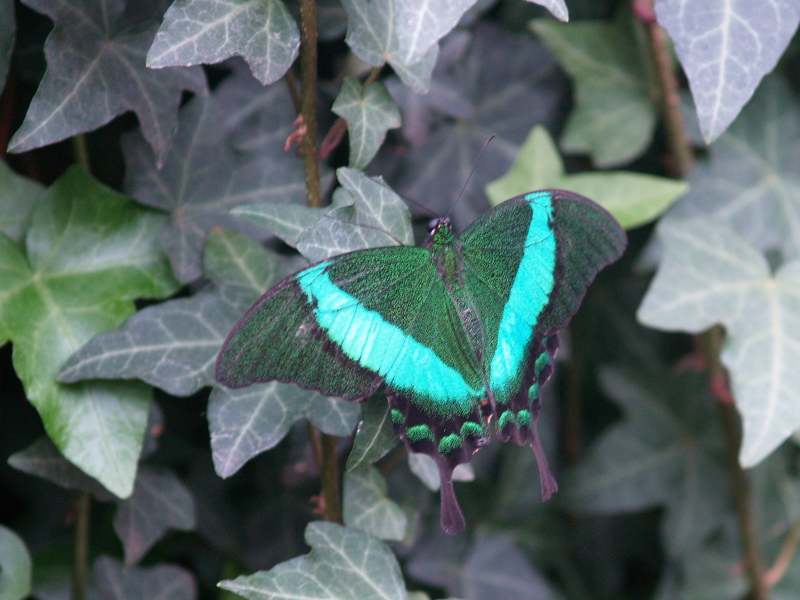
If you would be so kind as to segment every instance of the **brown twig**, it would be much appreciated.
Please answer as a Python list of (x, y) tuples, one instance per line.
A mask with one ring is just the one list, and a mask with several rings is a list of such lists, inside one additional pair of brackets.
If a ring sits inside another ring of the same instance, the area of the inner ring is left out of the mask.
[(683, 179), (691, 170), (694, 159), (693, 151), (687, 136), (681, 110), (677, 79), (675, 73), (666, 33), (656, 20), (654, 9), (653, 0), (633, 0), (633, 14), (645, 25), (661, 102), (661, 108), (667, 134), (669, 153), (672, 160), (669, 167), (674, 177)]
[(736, 514), (739, 524), (739, 533), (746, 573), (750, 586), (750, 599), (755, 600), (768, 600), (771, 596), (764, 574), (764, 567), (761, 553), (758, 526), (752, 501), (749, 478), (739, 462), (740, 439), (741, 435), (736, 409), (727, 373), (719, 358), (722, 344), (723, 334), (722, 329), (717, 326), (703, 334), (703, 344), (709, 369), (711, 391), (716, 400), (720, 416), (726, 450), (726, 456), (732, 484)]
[(317, 122), (316, 118), (317, 98), (317, 44), (318, 36), (316, 18), (316, 0), (301, 0), (300, 4), (301, 20), (301, 47), (300, 51), (301, 69), (301, 112), (305, 129), (300, 146), (302, 157), (304, 162), (307, 200), (308, 205), (312, 207), (322, 207), (322, 200), (320, 186), (320, 175), (317, 142)]
[(340, 473), (337, 449), (337, 437), (322, 433), (322, 455), (321, 474), (323, 505), (324, 509), (323, 518), (327, 521), (343, 524), (342, 508), (340, 490)]
[(72, 600), (85, 600), (89, 577), (89, 540), (91, 505), (91, 495), (87, 492), (78, 492), (75, 497), (74, 514), (74, 536), (72, 582)]

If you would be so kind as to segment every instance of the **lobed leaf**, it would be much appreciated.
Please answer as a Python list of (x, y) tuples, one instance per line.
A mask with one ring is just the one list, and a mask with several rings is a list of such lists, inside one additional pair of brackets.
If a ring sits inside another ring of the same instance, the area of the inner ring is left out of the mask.
[(126, 568), (138, 563), (154, 543), (170, 529), (188, 531), (195, 528), (195, 508), (191, 493), (172, 472), (144, 467), (138, 472), (132, 496), (120, 503), (114, 518), (114, 529), (123, 544)]
[(18, 175), (4, 162), (0, 161), (0, 189), (3, 193), (0, 197), (0, 231), (17, 243), (21, 243), (28, 228), (32, 211), (36, 201), (42, 194), (44, 189), (42, 185), (35, 181)]
[(345, 78), (342, 88), (332, 107), (332, 111), (347, 121), (350, 143), (349, 168), (362, 169), (366, 167), (378, 152), (389, 129), (400, 127), (401, 121), (399, 109), (382, 82), (371, 83), (362, 91), (361, 83), (353, 78)]
[(590, 198), (608, 210), (626, 230), (637, 227), (653, 220), (663, 213), (688, 190), (688, 185), (684, 182), (656, 176), (623, 171), (581, 173), (576, 175), (567, 175), (560, 157), (552, 139), (544, 128), (537, 126), (531, 131), (512, 168), (502, 177), (486, 185), (486, 193), (491, 203), (496, 205), (508, 198), (537, 189), (556, 188), (575, 192)]
[(400, 56), (405, 64), (413, 64), (423, 59), (426, 53), (442, 38), (454, 28), (465, 11), (474, 4), (477, 0), (426, 0), (421, 2), (413, 0), (395, 0), (396, 13), (395, 22)]
[(361, 530), (379, 539), (401, 541), (404, 537), (408, 523), (407, 516), (397, 504), (388, 498), (386, 482), (378, 470), (368, 464), (345, 472), (343, 487), (343, 512), (345, 525), (350, 528)]
[(136, 599), (161, 600), (194, 600), (197, 596), (197, 585), (192, 574), (182, 567), (163, 564), (147, 568), (124, 566), (118, 561), (108, 556), (100, 556), (95, 562), (92, 569), (92, 583), (103, 598), (118, 600)]
[(251, 600), (293, 600), (406, 600), (407, 595), (398, 564), (390, 549), (382, 542), (364, 533), (327, 522), (313, 522), (306, 528), (305, 540), (312, 549), (309, 554), (281, 563), (269, 571), (264, 571), (230, 580), (220, 582), (219, 586)]
[(253, 73), (264, 86), (276, 81), (284, 75), (299, 53), (300, 34), (296, 24), (281, 0), (178, 0), (170, 6), (147, 54), (147, 66), (153, 68), (202, 64), (213, 64), (235, 55), (243, 56), (250, 65)]
[(31, 589), (31, 557), (22, 539), (9, 529), (0, 524), (0, 600), (21, 600), (29, 596)]
[(125, 28), (124, 5), (120, 0), (99, 3), (92, 0), (26, 0), (25, 4), (51, 18), (55, 26), (45, 42), (47, 69), (22, 124), (9, 143), (9, 152), (22, 152), (59, 141), (79, 133), (96, 129), (129, 109), (136, 113), (145, 138), (152, 148), (158, 165), (163, 164), (177, 126), (177, 114), (183, 89), (204, 95), (207, 89), (204, 73), (198, 68), (175, 68), (159, 71), (146, 68), (145, 56), (155, 34), (155, 26)]
[(762, 78), (773, 69), (789, 43), (800, 22), (800, 6), (793, 0), (752, 0), (740, 3), (717, 0), (699, 3), (688, 0), (656, 0), (655, 8), (658, 21), (669, 33), (674, 43), (675, 51), (688, 78), (704, 137), (709, 144), (723, 133), (751, 97)]
[(658, 104), (657, 88), (649, 75), (646, 49), (638, 42), (634, 28), (636, 24), (628, 11), (620, 10), (614, 22), (592, 21), (564, 24), (547, 19), (532, 21), (531, 27), (557, 57), (561, 65), (571, 76), (575, 89), (575, 107), (570, 115), (561, 139), (561, 147), (567, 153), (589, 153), (597, 167), (606, 168), (630, 162), (645, 152), (652, 141), (657, 120)]
[(379, 460), (397, 445), (398, 439), (393, 430), (387, 398), (382, 395), (375, 395), (367, 400), (363, 405), (361, 413), (361, 419), (353, 442), (353, 446), (348, 456), (346, 468), (349, 472), (365, 465), (369, 465)]
[(134, 298), (159, 297), (174, 292), (176, 285), (155, 239), (164, 219), (141, 208), (124, 197), (101, 186), (79, 168), (71, 168), (37, 201), (26, 237), (26, 252), (0, 233), (0, 340), (11, 339), (14, 345), (13, 365), (25, 388), (26, 395), (39, 412), (47, 432), (65, 457), (116, 495), (124, 498), (131, 492), (150, 402), (150, 389), (137, 383), (95, 382), (67, 386), (56, 383), (56, 376), (63, 361), (96, 333), (113, 328), (134, 312)]
[(764, 256), (754, 247), (727, 226), (707, 219), (662, 221), (657, 231), (665, 252), (658, 272), (639, 309), (638, 318), (647, 325), (661, 329), (698, 333), (716, 324), (725, 325), (727, 336), (720, 358), (728, 370), (737, 407), (743, 419), (743, 436), (740, 460), (744, 466), (752, 466), (764, 459), (800, 426), (800, 374), (796, 368), (800, 355), (800, 262), (795, 260), (784, 264), (773, 274)]

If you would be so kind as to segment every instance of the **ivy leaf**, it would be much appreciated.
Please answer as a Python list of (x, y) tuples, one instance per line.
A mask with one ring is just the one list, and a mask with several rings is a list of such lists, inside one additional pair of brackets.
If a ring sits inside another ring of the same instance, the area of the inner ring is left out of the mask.
[(407, 516), (399, 506), (388, 498), (386, 482), (378, 470), (370, 465), (365, 465), (353, 470), (349, 470), (345, 473), (343, 487), (343, 509), (345, 526), (361, 530), (379, 539), (401, 541), (405, 534), (408, 523)]
[(343, 206), (331, 211), (299, 237), (297, 249), (312, 263), (337, 255), (359, 249), (395, 245), (413, 245), (413, 236), (408, 209), (402, 199), (379, 178), (371, 178), (359, 171), (343, 167), (337, 170), (337, 177), (346, 190), (353, 198), (353, 204), (342, 201)]
[(152, 545), (170, 529), (189, 531), (195, 527), (195, 512), (194, 503), (191, 493), (172, 472), (144, 467), (138, 472), (132, 496), (120, 503), (114, 518), (114, 529), (124, 546), (126, 567), (136, 564), (145, 555)]
[(4, 87), (9, 67), (11, 55), (14, 43), (15, 33), (15, 23), (14, 0), (0, 0), (0, 92)]
[(631, 229), (651, 221), (663, 213), (673, 203), (687, 191), (687, 184), (681, 181), (655, 176), (623, 171), (582, 173), (575, 175), (567, 175), (560, 157), (552, 139), (544, 128), (537, 126), (531, 131), (510, 171), (486, 186), (486, 193), (492, 204), (496, 205), (509, 198), (533, 190), (549, 188), (556, 188), (576, 192), (592, 199), (611, 212), (624, 228)]
[(332, 107), (332, 111), (347, 121), (350, 143), (349, 166), (354, 169), (363, 169), (374, 158), (383, 142), (389, 129), (400, 127), (401, 121), (399, 109), (382, 82), (370, 83), (362, 94), (361, 83), (357, 80), (348, 76), (344, 81), (341, 90)]
[(0, 231), (17, 243), (21, 243), (28, 226), (35, 202), (42, 194), (44, 189), (41, 185), (33, 180), (18, 175), (4, 162), (0, 161)]
[[(438, 491), (440, 488), (440, 480), (438, 468), (434, 460), (427, 455), (418, 453), (408, 452), (408, 458), (409, 468), (419, 479), (426, 487), (432, 491)], [(453, 472), (452, 477), (452, 481), (473, 481), (475, 477), (474, 469), (471, 463), (462, 463), (457, 466)]]
[(376, 462), (397, 445), (398, 439), (393, 430), (388, 403), (385, 397), (379, 394), (371, 397), (363, 405), (361, 418), (352, 448), (349, 454), (346, 467), (348, 471)]
[(251, 600), (328, 599), (347, 600), (406, 600), (406, 592), (398, 564), (391, 550), (382, 542), (364, 533), (327, 522), (313, 522), (306, 528), (305, 541), (313, 549), (309, 554), (281, 563), (269, 571), (265, 571), (220, 582), (219, 586)]
[(160, 565), (148, 568), (143, 568), (132, 566), (123, 566), (119, 561), (107, 556), (101, 556), (95, 561), (92, 571), (92, 584), (103, 600), (147, 599), (152, 600), (194, 600), (197, 596), (197, 588), (193, 575), (184, 568), (172, 565)]
[(555, 596), (545, 579), (531, 566), (526, 556), (508, 536), (495, 534), (481, 535), (470, 544), (456, 538), (448, 538), (438, 532), (432, 539), (428, 539), (407, 565), (408, 571), (414, 578), (434, 586), (446, 589), (449, 595), (467, 598), (513, 598), (517, 600), (548, 600)]
[(531, 27), (557, 57), (561, 65), (570, 75), (575, 86), (575, 108), (569, 118), (561, 140), (561, 147), (567, 153), (589, 153), (597, 167), (606, 168), (630, 162), (642, 154), (651, 143), (657, 120), (657, 90), (648, 73), (646, 49), (641, 48), (634, 30), (636, 24), (628, 11), (620, 10), (614, 22), (592, 21), (564, 24), (547, 19), (532, 21)]
[(115, 327), (134, 312), (134, 298), (163, 296), (173, 292), (176, 287), (163, 256), (157, 246), (156, 236), (164, 218), (142, 209), (124, 197), (101, 186), (79, 168), (71, 168), (37, 202), (26, 238), (26, 252), (0, 233), (0, 339), (14, 342), (13, 365), (25, 388), (26, 395), (39, 412), (47, 432), (64, 456), (120, 498), (131, 492), (150, 401), (150, 388), (136, 383), (96, 382), (68, 386), (56, 384), (56, 376), (63, 361), (96, 333)]
[(213, 389), (209, 398), (208, 417), (211, 436), (212, 456), (217, 474), (223, 477), (229, 477), (238, 471), (248, 460), (278, 444), (297, 420), (305, 417), (318, 428), (329, 435), (341, 436), (348, 435), (356, 425), (360, 410), (359, 404), (325, 396), (316, 392), (302, 389), (294, 385), (275, 382), (234, 390), (218, 386)]
[(49, 437), (43, 435), (26, 448), (11, 455), (8, 459), (8, 464), (23, 472), (39, 477), (66, 489), (90, 492), (97, 500), (104, 501), (112, 500), (113, 496), (99, 483), (63, 457)]
[[(553, 122), (566, 83), (552, 56), (541, 43), (526, 35), (513, 35), (493, 25), (480, 23), (470, 32), (456, 32), (442, 42), (442, 57), (435, 70), (430, 93), (421, 104), (401, 96), (395, 97), (401, 107), (404, 123), (427, 122), (426, 130), (417, 133), (417, 145), (409, 149), (392, 169), (398, 175), (391, 180), (395, 189), (405, 197), (423, 203), (429, 214), (446, 214), (461, 189), (466, 187), (452, 215), (456, 230), (464, 229), (487, 210), (483, 189), (487, 182), (503, 174), (511, 165), (528, 131), (538, 123)], [(489, 137), (494, 134), (496, 138), (485, 149), (477, 166), (475, 161)]]
[(166, 12), (163, 22), (147, 55), (147, 66), (153, 68), (174, 66), (216, 63), (235, 55), (241, 55), (248, 61), (254, 74), (264, 86), (282, 77), (298, 55), (300, 39), (299, 31), (295, 22), (282, 2), (277, 0), (177, 0)]
[(12, 531), (0, 524), (0, 600), (21, 600), (29, 596), (31, 589), (31, 558), (23, 541)]
[(73, 382), (85, 379), (140, 379), (177, 396), (188, 396), (203, 387), (214, 384), (214, 366), (220, 347), (239, 316), (266, 290), (279, 281), (278, 257), (245, 235), (216, 228), (209, 235), (205, 253), (205, 273), (212, 283), (193, 297), (173, 300), (145, 308), (131, 317), (119, 329), (101, 334), (91, 339), (65, 362), (59, 375), (59, 382)]
[(725, 325), (727, 336), (720, 358), (728, 370), (737, 407), (743, 418), (743, 440), (739, 459), (744, 466), (752, 466), (764, 459), (800, 426), (800, 373), (796, 367), (800, 358), (800, 261), (795, 260), (784, 264), (773, 274), (764, 256), (728, 226), (704, 219), (663, 221), (657, 230), (665, 251), (658, 272), (639, 309), (638, 317), (644, 324), (664, 330), (698, 333), (716, 324)]
[(110, 0), (100, 3), (90, 0), (26, 0), (25, 4), (54, 20), (54, 28), (44, 45), (48, 67), (21, 126), (10, 141), (9, 151), (21, 152), (49, 144), (104, 125), (120, 114), (132, 110), (137, 114), (144, 136), (152, 147), (159, 165), (163, 164), (177, 125), (177, 114), (183, 90), (187, 89), (199, 94), (206, 93), (205, 76), (200, 68), (154, 71), (145, 67), (145, 56), (155, 33), (155, 26), (125, 29), (123, 0)]
[(400, 55), (404, 63), (413, 64), (421, 60), (426, 53), (442, 38), (454, 28), (465, 11), (474, 4), (477, 0), (429, 0), (422, 2), (411, 0), (395, 0), (396, 13), (395, 20)]
[(274, 200), (302, 203), (305, 197), (304, 179), (301, 162), (297, 158), (282, 151), (274, 154), (262, 151), (252, 156), (235, 154), (225, 142), (225, 116), (214, 97), (195, 97), (181, 112), (181, 123), (173, 148), (167, 156), (162, 168), (158, 168), (149, 149), (138, 134), (123, 139), (126, 162), (126, 190), (140, 203), (171, 212), (171, 218), (161, 235), (162, 246), (168, 254), (177, 278), (184, 283), (201, 277), (201, 254), (207, 232), (214, 226), (240, 230), (258, 237), (264, 232), (247, 221), (228, 214), (231, 208), (247, 204)]
[(410, 62), (402, 58), (396, 27), (397, 3), (404, 0), (384, 0), (377, 2), (370, 0), (341, 0), (348, 15), (348, 25), (346, 41), (357, 57), (373, 67), (380, 67), (387, 63), (393, 68), (404, 84), (417, 93), (425, 93), (430, 85), (430, 78), (438, 52), (438, 46), (432, 46), (417, 60)]
[(355, 201), (353, 196), (340, 187), (333, 193), (331, 205), (320, 208), (285, 204), (273, 202), (250, 205), (233, 209), (231, 214), (248, 219), (270, 231), (291, 247), (296, 248), (302, 234), (334, 209), (344, 206), (352, 206)]
[(699, 161), (689, 177), (690, 191), (664, 219), (700, 216), (724, 222), (732, 226), (763, 252), (778, 250), (783, 259), (800, 258), (800, 106), (795, 95), (782, 78), (772, 77), (767, 79), (736, 121), (709, 149), (708, 159)]
[(656, 0), (655, 7), (657, 18), (673, 39), (675, 50), (689, 80), (704, 137), (709, 144), (723, 133), (750, 98), (764, 75), (772, 71), (789, 43), (800, 21), (800, 6), (793, 0), (752, 0), (746, 3), (716, 2), (712, 4), (692, 2), (688, 0)]
[(554, 16), (558, 19), (565, 22), (569, 20), (569, 15), (565, 0), (526, 0), (529, 2), (543, 6)]
[(671, 377), (665, 372), (640, 375), (637, 380), (623, 372), (609, 369), (601, 372), (601, 382), (611, 398), (624, 412), (623, 420), (605, 432), (578, 467), (564, 477), (561, 500), (572, 509), (582, 514), (603, 514), (642, 510), (662, 505), (666, 506), (662, 529), (669, 556), (680, 556), (688, 550), (698, 548), (705, 537), (721, 525), (726, 515), (718, 509), (727, 502), (727, 479), (720, 453), (715, 407), (698, 377)]

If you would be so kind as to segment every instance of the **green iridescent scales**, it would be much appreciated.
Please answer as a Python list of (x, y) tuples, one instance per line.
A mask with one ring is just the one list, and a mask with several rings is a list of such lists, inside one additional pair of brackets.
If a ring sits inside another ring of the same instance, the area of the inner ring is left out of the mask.
[(625, 233), (607, 212), (589, 200), (561, 190), (535, 192), (510, 199), (476, 221), (457, 239), (446, 218), (435, 221), (424, 247), (389, 247), (353, 252), (318, 263), (287, 278), (264, 295), (235, 325), (218, 358), (217, 379), (232, 388), (277, 379), (351, 400), (363, 400), (385, 385), (395, 430), (411, 451), (428, 453), (438, 464), (442, 486), (442, 525), (450, 534), (463, 530), (464, 521), (452, 487), (452, 470), (489, 441), (489, 421), (493, 421), (500, 440), (532, 445), (538, 461), (544, 499), (557, 489), (536, 433), (540, 389), (552, 372), (552, 359), (558, 345), (557, 332), (567, 325), (597, 272), (620, 256), (626, 244)]

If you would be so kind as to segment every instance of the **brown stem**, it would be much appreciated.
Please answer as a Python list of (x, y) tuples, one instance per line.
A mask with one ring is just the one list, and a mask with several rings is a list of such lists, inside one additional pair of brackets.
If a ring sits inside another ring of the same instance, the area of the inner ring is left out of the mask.
[(91, 165), (90, 164), (88, 148), (85, 134), (77, 134), (72, 139), (73, 156), (75, 163), (79, 164), (88, 172), (90, 172)]
[(796, 521), (792, 526), (772, 566), (764, 574), (763, 578), (766, 585), (771, 588), (775, 586), (782, 578), (785, 575), (788, 568), (797, 551), (798, 546), (800, 543), (800, 521)]
[(308, 205), (312, 207), (322, 207), (322, 200), (320, 186), (320, 177), (317, 141), (316, 103), (317, 97), (317, 41), (316, 0), (301, 0), (300, 4), (301, 20), (301, 49), (300, 53), (301, 67), (301, 111), (305, 132), (301, 140), (300, 149), (304, 163), (307, 198)]
[(302, 104), (299, 90), (297, 80), (291, 69), (286, 72), (285, 81), (296, 114), (301, 112)]
[(683, 178), (690, 172), (694, 161), (693, 151), (687, 136), (681, 110), (677, 79), (675, 73), (666, 33), (656, 20), (652, 0), (633, 0), (633, 12), (644, 25), (646, 30), (661, 102), (662, 115), (664, 119), (669, 150), (672, 161), (669, 166), (673, 176), (677, 178)]
[(702, 335), (710, 373), (710, 387), (719, 411), (726, 450), (726, 456), (733, 489), (735, 509), (739, 525), (739, 531), (746, 572), (750, 585), (750, 599), (755, 600), (768, 600), (770, 596), (769, 588), (763, 575), (764, 571), (763, 559), (761, 555), (758, 527), (752, 500), (748, 475), (741, 467), (738, 456), (740, 447), (740, 428), (732, 391), (730, 387), (727, 373), (719, 358), (722, 344), (723, 334), (720, 327), (715, 327)]
[(338, 456), (336, 448), (337, 437), (322, 433), (322, 459), (321, 470), (322, 492), (324, 503), (324, 509), (323, 518), (327, 521), (343, 524), (342, 509), (340, 493), (340, 478)]
[(75, 499), (75, 515), (72, 584), (72, 600), (82, 600), (86, 599), (86, 593), (89, 577), (88, 557), (89, 553), (89, 537), (91, 506), (91, 495), (87, 492), (79, 492)]

